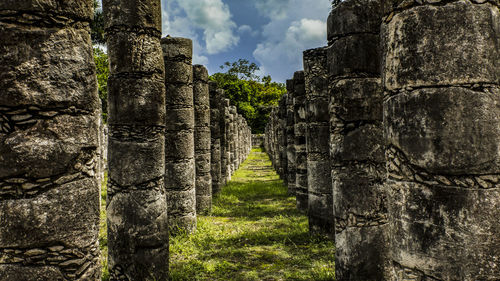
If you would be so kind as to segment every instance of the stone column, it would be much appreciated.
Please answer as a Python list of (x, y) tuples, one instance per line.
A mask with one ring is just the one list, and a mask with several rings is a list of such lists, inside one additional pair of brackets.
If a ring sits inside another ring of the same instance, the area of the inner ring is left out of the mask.
[(232, 172), (231, 173), (230, 156), (230, 140), (229, 142), (230, 136), (230, 114), (229, 109), (230, 103), (229, 99), (224, 98), (222, 103), (224, 107), (223, 123), (224, 131), (224, 151), (223, 156), (224, 160), (222, 162), (224, 163), (225, 177), (225, 181), (226, 183), (230, 181)]
[(334, 198), (335, 232), (336, 251), (335, 255), (336, 277), (340, 280), (386, 280), (388, 256), (386, 194), (382, 183), (385, 175), (384, 142), (382, 124), (382, 95), (379, 70), (380, 59), (379, 52), (379, 35), (381, 16), (380, 1), (368, 0), (348, 0), (335, 5), (329, 17), (328, 34), (330, 45), (328, 52), (328, 58), (330, 77), (330, 104), (331, 132), (330, 147)]
[(210, 117), (211, 121), (211, 165), (212, 187), (212, 194), (214, 195), (221, 191), (221, 154), (220, 131), (220, 114), (218, 100), (218, 94), (220, 94), (217, 88), (217, 82), (209, 82), (209, 87), (210, 103), (211, 113)]
[(164, 91), (164, 67), (161, 55), (160, 39), (161, 33), (161, 14), (160, 1), (104, 0), (103, 5), (106, 21), (107, 44), (110, 63), (110, 77), (108, 81), (109, 127), (109, 173), (107, 206), (109, 269), (112, 280), (167, 280), (168, 272), (168, 242), (167, 209), (164, 185), (164, 129), (165, 124)]
[(308, 186), (308, 205), (309, 225), (310, 231), (325, 234), (333, 237), (334, 233), (333, 204), (333, 197), (329, 151), (329, 143), (330, 133), (328, 104), (329, 100), (328, 93), (328, 76), (327, 55), (326, 48), (311, 49), (304, 52), (304, 69), (306, 93), (306, 116), (308, 124), (306, 130), (307, 164)]
[(97, 93), (96, 75), (89, 30), (89, 23), (93, 13), (91, 0), (60, 4), (53, 1), (34, 1), (20, 0), (0, 2), (0, 90), (0, 280), (10, 281), (33, 280), (100, 280), (99, 247), (98, 243), (99, 221), (99, 183), (98, 156), (100, 105)]
[(306, 101), (305, 90), (304, 71), (299, 71), (294, 73), (293, 81), (294, 103), (294, 137), (296, 180), (296, 192), (297, 208), (306, 213), (308, 209), (308, 193), (307, 170), (306, 132), (307, 123), (306, 120), (306, 107), (305, 109)]
[(190, 233), (196, 230), (196, 200), (194, 146), (194, 112), (193, 89), (192, 46), (192, 40), (184, 38), (176, 38), (167, 36), (161, 40), (165, 65), (166, 111), (165, 152), (165, 184), (167, 195), (169, 226), (171, 232), (185, 231)]
[(230, 145), (231, 153), (231, 165), (233, 173), (236, 171), (237, 167), (237, 159), (238, 155), (237, 152), (237, 147), (236, 142), (238, 138), (238, 134), (236, 122), (237, 110), (235, 106), (231, 106), (230, 108), (231, 118), (231, 132), (230, 139), (231, 147)]
[(386, 154), (388, 177), (386, 184), (389, 190), (389, 221), (393, 275), (390, 280), (497, 280), (500, 275), (500, 175), (500, 136), (499, 37), (500, 15), (498, 3), (479, 1), (454, 1), (450, 2), (402, 5), (399, 1), (386, 6), (386, 17), (382, 26), (384, 43), (383, 80), (385, 92), (384, 109), (384, 127), (388, 143)]
[(195, 180), (196, 192), (196, 211), (200, 214), (205, 214), (210, 212), (212, 204), (212, 182), (210, 170), (211, 168), (211, 143), (210, 120), (210, 102), (208, 80), (208, 71), (204, 66), (196, 65), (193, 68), (193, 76), (194, 78), (193, 89), (195, 116), (195, 125), (194, 138), (196, 178)]
[(226, 138), (227, 138), (226, 129), (225, 122), (226, 124), (225, 115), (225, 95), (224, 90), (219, 88), (217, 91), (217, 104), (219, 108), (219, 120), (218, 120), (220, 128), (220, 139), (221, 167), (221, 174), (220, 183), (221, 189), (226, 183), (227, 168), (226, 147), (227, 143)]
[(279, 133), (278, 135), (279, 130), (278, 126), (279, 122), (278, 115), (278, 111), (279, 107), (275, 107), (274, 109), (273, 107), (272, 117), (272, 121), (273, 141), (273, 150), (274, 168), (278, 175), (280, 174), (280, 170), (281, 164), (279, 154), (280, 156), (279, 149)]
[(243, 143), (244, 141), (244, 132), (245, 120), (243, 116), (239, 115), (239, 134), (238, 132), (239, 139), (238, 141), (240, 157), (239, 164), (240, 165), (242, 164), (246, 157), (245, 150)]
[(295, 139), (294, 130), (294, 108), (293, 101), (294, 97), (293, 88), (293, 80), (287, 80), (286, 84), (288, 93), (286, 103), (287, 110), (286, 119), (286, 132), (287, 154), (287, 173), (288, 191), (290, 195), (295, 195), (296, 189), (296, 183), (295, 185), (296, 178), (295, 155), (295, 150), (294, 137)]
[(287, 103), (286, 105), (287, 96), (286, 94), (279, 100), (278, 121), (278, 131), (279, 129), (278, 135), (280, 164), (279, 173), (285, 185), (288, 186), (287, 171), (287, 146), (286, 139), (287, 141), (286, 129)]

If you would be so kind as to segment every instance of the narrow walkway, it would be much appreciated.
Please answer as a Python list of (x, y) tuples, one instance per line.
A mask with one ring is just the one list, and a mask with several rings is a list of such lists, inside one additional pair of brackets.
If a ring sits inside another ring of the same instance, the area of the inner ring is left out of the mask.
[(254, 149), (248, 158), (234, 175), (232, 180), (214, 200), (212, 216), (198, 216), (198, 230), (194, 235), (172, 237), (170, 243), (170, 263), (171, 281), (190, 280), (239, 280), (243, 281), (262, 280), (315, 280), (319, 281), (334, 280), (334, 246), (332, 242), (316, 237), (311, 237), (308, 233), (307, 217), (297, 211), (295, 207), (295, 197), (288, 196), (286, 188), (273, 170), (266, 154), (259, 149)]

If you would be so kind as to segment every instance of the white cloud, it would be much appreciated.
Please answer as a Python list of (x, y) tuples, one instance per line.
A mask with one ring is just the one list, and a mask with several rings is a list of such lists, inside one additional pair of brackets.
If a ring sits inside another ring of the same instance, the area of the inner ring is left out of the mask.
[(249, 34), (251, 36), (256, 36), (260, 33), (258, 31), (254, 31), (251, 26), (247, 25), (241, 25), (238, 29), (238, 33), (242, 34), (240, 35)]
[(269, 18), (270, 22), (263, 27), (263, 33), (264, 40), (258, 44), (253, 54), (260, 65), (261, 69), (272, 76), (274, 80), (284, 81), (292, 76), (294, 72), (303, 68), (302, 63), (302, 52), (307, 49), (319, 47), (326, 45), (326, 20), (331, 7), (330, 0), (257, 0), (256, 6), (260, 13)]
[(261, 14), (277, 19), (282, 19), (286, 17), (291, 0), (256, 0), (255, 4), (257, 9), (258, 9)]
[(229, 7), (220, 0), (163, 0), (163, 23), (164, 31), (174, 36), (185, 36), (200, 41), (197, 35), (196, 30), (203, 30), (203, 38), (201, 38), (205, 47), (202, 52), (210, 55), (226, 51), (237, 45), (239, 38), (234, 32), (236, 28), (236, 24), (232, 21)]

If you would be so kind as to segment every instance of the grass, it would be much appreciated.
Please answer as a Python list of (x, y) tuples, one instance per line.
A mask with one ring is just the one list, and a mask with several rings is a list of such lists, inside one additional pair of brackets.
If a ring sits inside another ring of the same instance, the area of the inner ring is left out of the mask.
[(107, 235), (106, 209), (107, 187), (107, 181), (108, 177), (107, 172), (104, 175), (103, 181), (101, 185), (101, 199), (100, 220), (99, 243), (100, 246), (101, 256), (102, 275), (101, 280), (104, 281), (108, 281), (110, 278), (108, 270), (108, 258)]
[(231, 182), (223, 188), (222, 192), (214, 197), (212, 214), (208, 216), (198, 216), (198, 229), (195, 234), (170, 237), (170, 267), (171, 281), (214, 280), (319, 280), (334, 280), (334, 246), (332, 241), (309, 235), (308, 230), (307, 217), (296, 210), (296, 201), (294, 197), (287, 195), (287, 190), (272, 168), (267, 155), (259, 149), (254, 149), (248, 158), (234, 175)]
[[(219, 280), (251, 281), (256, 280), (274, 281), (283, 280), (313, 280), (320, 281), (335, 280), (334, 267), (334, 243), (319, 236), (311, 236), (308, 232), (307, 217), (297, 210), (295, 198), (288, 195), (286, 188), (273, 170), (266, 154), (260, 149), (254, 149), (248, 158), (234, 175), (231, 181), (224, 187), (222, 192), (214, 197), (212, 214), (205, 216), (198, 216), (198, 229), (193, 235), (181, 234), (170, 238), (170, 281)], [(101, 230), (100, 242), (102, 251), (107, 253), (105, 230)], [(103, 280), (109, 280), (109, 275), (103, 262)], [(105, 226), (105, 219), (101, 223), (101, 227)], [(105, 190), (101, 194), (105, 199)]]

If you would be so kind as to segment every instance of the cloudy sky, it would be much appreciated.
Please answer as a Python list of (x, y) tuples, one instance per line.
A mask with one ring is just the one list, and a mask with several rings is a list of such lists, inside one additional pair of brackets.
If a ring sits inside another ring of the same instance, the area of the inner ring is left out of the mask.
[(326, 21), (330, 8), (330, 0), (162, 0), (163, 16), (163, 36), (170, 35), (176, 37), (187, 37), (193, 39), (194, 49), (193, 63), (206, 65), (211, 74), (220, 71), (219, 66), (226, 61), (235, 61), (242, 57), (256, 63), (261, 67), (261, 75), (271, 75), (273, 79), (282, 82), (291, 77), (294, 71), (302, 69), (302, 50), (319, 47), (326, 45)]

